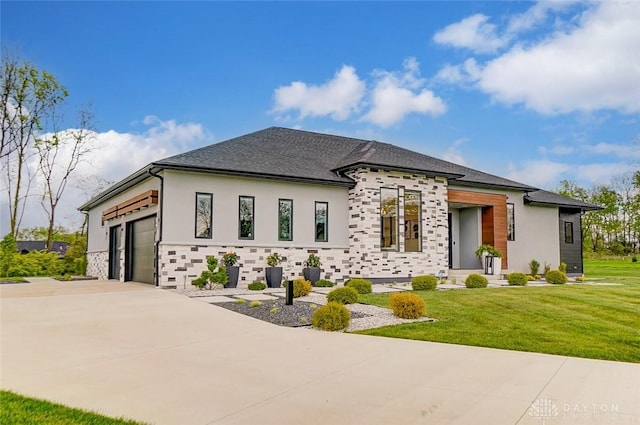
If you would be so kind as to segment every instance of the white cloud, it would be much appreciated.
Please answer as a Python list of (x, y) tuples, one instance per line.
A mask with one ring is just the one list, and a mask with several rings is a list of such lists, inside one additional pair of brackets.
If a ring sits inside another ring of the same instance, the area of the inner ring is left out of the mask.
[(404, 72), (392, 72), (380, 70), (374, 72), (374, 76), (377, 80), (371, 94), (371, 109), (362, 119), (384, 127), (395, 124), (403, 120), (405, 116), (411, 113), (417, 113), (435, 115), (446, 113), (446, 104), (431, 91), (423, 87), (426, 81), (420, 77), (419, 64), (415, 58), (407, 58), (403, 64)]
[(459, 48), (467, 48), (478, 54), (483, 53), (492, 53), (505, 46), (508, 42), (508, 38), (499, 36), (496, 32), (496, 26), (492, 24), (488, 23), (489, 17), (482, 14), (475, 14), (455, 23), (447, 26), (435, 34), (433, 39), (436, 43)]
[(588, 182), (592, 184), (609, 184), (615, 176), (619, 176), (628, 172), (637, 171), (637, 168), (633, 167), (630, 163), (624, 162), (619, 162), (617, 163), (599, 163), (585, 164), (576, 166), (574, 173), (577, 179)]
[(438, 82), (442, 82), (450, 84), (461, 84), (465, 85), (468, 83), (475, 83), (481, 76), (482, 71), (478, 64), (474, 58), (469, 58), (460, 65), (454, 65), (448, 64), (442, 67), (434, 77), (434, 81)]
[(540, 113), (549, 114), (606, 109), (613, 109), (628, 113), (640, 112), (640, 56), (637, 51), (640, 38), (640, 2), (611, 1), (599, 3), (586, 11), (579, 17), (576, 28), (569, 32), (558, 31), (542, 41), (528, 48), (518, 45), (503, 55), (488, 62), (482, 70), (478, 86), (496, 100), (508, 104), (521, 104)]
[(517, 165), (509, 164), (507, 178), (512, 180), (539, 187), (548, 187), (560, 180), (562, 175), (568, 172), (572, 168), (567, 164), (546, 160), (532, 160)]
[(539, 1), (524, 12), (520, 14), (512, 15), (509, 19), (506, 31), (507, 33), (512, 34), (527, 31), (533, 29), (547, 20), (549, 12), (557, 12), (562, 11), (572, 6), (573, 4), (578, 3), (583, 0), (551, 0), (549, 1)]
[(618, 157), (622, 159), (640, 159), (640, 149), (631, 145), (625, 145), (606, 143), (602, 142), (595, 145), (587, 145), (582, 147), (586, 152), (597, 155), (612, 155)]
[(337, 72), (331, 80), (322, 85), (308, 85), (303, 82), (297, 81), (285, 86), (280, 87), (275, 90), (275, 105), (273, 112), (279, 113), (291, 110), (298, 110), (300, 119), (309, 116), (329, 116), (333, 119), (341, 121), (346, 119), (357, 111), (365, 93), (365, 83), (357, 76), (355, 68), (345, 65)]
[(541, 154), (546, 154), (548, 153), (556, 155), (568, 155), (574, 152), (574, 148), (570, 146), (561, 145), (557, 145), (550, 148), (548, 148), (543, 146), (539, 147), (539, 150)]
[(460, 165), (467, 166), (468, 164), (462, 154), (460, 147), (471, 139), (465, 138), (461, 138), (456, 140), (455, 140), (451, 146), (447, 148), (442, 156), (444, 160), (455, 163)]
[[(86, 156), (84, 161), (78, 165), (75, 176), (77, 180), (86, 177), (96, 176), (107, 181), (116, 182), (134, 172), (149, 163), (183, 151), (212, 141), (212, 137), (201, 124), (193, 123), (178, 124), (175, 120), (163, 121), (150, 115), (143, 120), (143, 124), (150, 126), (140, 133), (122, 133), (112, 130), (94, 134), (95, 150)], [(67, 187), (56, 211), (57, 219), (62, 225), (73, 227), (78, 226), (82, 221), (82, 215), (75, 210), (87, 200), (87, 194), (95, 192), (89, 187), (78, 188), (72, 181)], [(39, 194), (43, 182), (35, 180), (31, 194), (35, 196), (29, 198), (21, 228), (45, 225), (45, 216), (39, 203)], [(4, 234), (8, 232), (7, 206), (6, 191), (0, 197), (0, 207), (3, 211), (0, 222), (0, 233)], [(64, 148), (60, 153), (60, 158), (63, 162), (71, 155)], [(30, 167), (35, 170), (37, 162), (30, 163)]]

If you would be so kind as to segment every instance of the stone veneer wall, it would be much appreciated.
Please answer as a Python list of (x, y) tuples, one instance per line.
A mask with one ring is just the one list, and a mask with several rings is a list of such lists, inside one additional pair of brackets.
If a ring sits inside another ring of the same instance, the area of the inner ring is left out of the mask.
[[(446, 179), (429, 177), (423, 175), (361, 168), (346, 174), (356, 181), (356, 185), (349, 193), (349, 232), (352, 275), (375, 279), (404, 280), (410, 277), (423, 274), (437, 274), (440, 270), (448, 271), (448, 212)], [(400, 231), (398, 235), (399, 251), (381, 251), (380, 206), (380, 191), (382, 187), (399, 189), (399, 214), (398, 221), (401, 228), (404, 221), (404, 190), (420, 191), (422, 204), (422, 252), (404, 252), (404, 232)]]
[(311, 252), (316, 253), (322, 260), (322, 273), (321, 278), (330, 280), (334, 282), (342, 282), (349, 277), (350, 254), (348, 249), (332, 248), (277, 248), (230, 246), (187, 245), (160, 245), (160, 285), (165, 287), (190, 288), (192, 280), (198, 276), (205, 268), (207, 256), (216, 256), (220, 261), (225, 253), (231, 251), (235, 252), (239, 257), (240, 274), (238, 282), (238, 288), (246, 288), (248, 284), (256, 280), (266, 282), (264, 270), (267, 266), (266, 259), (272, 252), (277, 252), (286, 259), (281, 265), (284, 279), (290, 279), (302, 276), (303, 262)]
[(100, 279), (108, 279), (108, 251), (101, 251), (97, 252), (87, 252), (87, 275), (97, 277)]

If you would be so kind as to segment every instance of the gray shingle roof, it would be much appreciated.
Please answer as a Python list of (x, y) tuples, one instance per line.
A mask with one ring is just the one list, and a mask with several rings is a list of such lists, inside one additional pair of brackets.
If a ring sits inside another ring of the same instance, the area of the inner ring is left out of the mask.
[(538, 191), (527, 193), (524, 198), (527, 204), (543, 206), (556, 206), (579, 209), (583, 211), (590, 211), (602, 209), (602, 207), (576, 199), (564, 196), (556, 193), (543, 190), (538, 190)]
[(157, 161), (154, 165), (162, 167), (171, 167), (254, 175), (318, 181), (339, 184), (351, 184), (354, 182), (338, 172), (358, 166), (367, 166), (410, 171), (457, 179), (462, 184), (470, 184), (529, 190), (535, 188), (412, 151), (386, 143), (277, 127), (273, 127)]
[(80, 210), (85, 211), (149, 177), (150, 170), (175, 169), (320, 183), (335, 185), (353, 186), (355, 182), (341, 172), (360, 166), (406, 171), (450, 178), (451, 185), (474, 186), (519, 190), (532, 193), (531, 202), (589, 208), (598, 208), (589, 204), (571, 204), (570, 201), (581, 202), (567, 198), (559, 198), (546, 195), (537, 188), (439, 159), (386, 143), (278, 127), (272, 127), (258, 131), (160, 160), (149, 165), (113, 186), (83, 205)]

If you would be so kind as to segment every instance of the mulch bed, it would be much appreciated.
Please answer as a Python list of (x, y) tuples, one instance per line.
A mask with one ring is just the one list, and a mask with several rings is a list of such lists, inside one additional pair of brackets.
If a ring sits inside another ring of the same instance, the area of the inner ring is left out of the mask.
[[(286, 305), (283, 297), (276, 300), (269, 300), (261, 301), (262, 305), (255, 307), (250, 307), (251, 301), (247, 301), (241, 304), (233, 302), (217, 303), (212, 305), (220, 307), (242, 314), (277, 325), (291, 327), (311, 326), (312, 318), (314, 312), (320, 305), (304, 301), (294, 300), (293, 305)], [(369, 315), (355, 312), (351, 312), (352, 318), (359, 318), (366, 317)]]

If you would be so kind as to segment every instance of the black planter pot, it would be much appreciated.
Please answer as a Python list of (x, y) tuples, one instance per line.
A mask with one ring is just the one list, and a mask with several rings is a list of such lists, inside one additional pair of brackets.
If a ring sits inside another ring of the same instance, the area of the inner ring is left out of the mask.
[(281, 287), (283, 270), (282, 267), (266, 267), (265, 271), (267, 286), (271, 288), (277, 288)]
[(230, 267), (226, 267), (226, 269), (228, 280), (226, 285), (224, 286), (227, 288), (236, 288), (237, 286), (238, 279), (239, 275), (239, 266), (228, 266)]
[(321, 269), (317, 267), (314, 267), (310, 268), (303, 268), (303, 274), (304, 278), (314, 284), (320, 279)]

